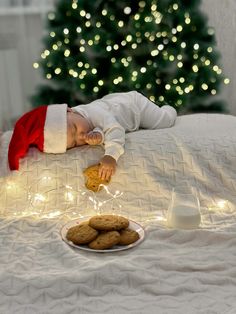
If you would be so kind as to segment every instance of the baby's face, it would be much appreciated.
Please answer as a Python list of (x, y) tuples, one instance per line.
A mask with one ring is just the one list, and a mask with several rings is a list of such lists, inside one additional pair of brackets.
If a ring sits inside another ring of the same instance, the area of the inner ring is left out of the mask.
[(73, 147), (85, 145), (86, 143), (84, 140), (84, 135), (91, 131), (91, 128), (87, 120), (79, 114), (68, 110), (67, 115), (67, 149), (73, 148)]

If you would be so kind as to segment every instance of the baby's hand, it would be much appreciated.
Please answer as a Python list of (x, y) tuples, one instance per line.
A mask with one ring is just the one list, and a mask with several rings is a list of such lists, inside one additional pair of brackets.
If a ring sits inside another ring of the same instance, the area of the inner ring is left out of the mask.
[(99, 173), (99, 177), (103, 180), (109, 180), (112, 175), (114, 175), (116, 168), (116, 160), (112, 157), (108, 155), (105, 155), (100, 161)]
[(84, 135), (84, 139), (87, 144), (92, 145), (97, 145), (101, 143), (102, 141), (102, 135), (98, 132), (94, 132), (92, 131)]

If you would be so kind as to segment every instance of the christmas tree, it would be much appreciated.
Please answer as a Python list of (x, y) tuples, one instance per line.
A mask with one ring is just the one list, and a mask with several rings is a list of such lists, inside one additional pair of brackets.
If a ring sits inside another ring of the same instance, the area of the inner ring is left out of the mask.
[(44, 39), (45, 48), (41, 55), (41, 61), (34, 64), (34, 68), (41, 68), (47, 81), (44, 85), (39, 86), (37, 93), (32, 97), (35, 106), (45, 104), (66, 102), (71, 106), (89, 102), (111, 92), (122, 92), (134, 90), (141, 92), (151, 100), (161, 105), (167, 103), (180, 110), (190, 111), (225, 111), (225, 103), (218, 100), (217, 95), (224, 80), (220, 67), (217, 63), (220, 56), (216, 48), (214, 30), (207, 25), (207, 18), (200, 10), (200, 0), (143, 0), (139, 1), (131, 0), (58, 0), (54, 12), (49, 12), (47, 26), (48, 34)]

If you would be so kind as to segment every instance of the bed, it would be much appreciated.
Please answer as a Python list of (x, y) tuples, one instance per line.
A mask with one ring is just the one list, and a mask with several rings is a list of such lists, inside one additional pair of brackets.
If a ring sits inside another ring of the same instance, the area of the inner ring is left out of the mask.
[[(0, 264), (0, 313), (64, 313), (163, 313), (172, 314), (184, 313), (234, 314), (236, 310), (236, 158), (236, 117), (222, 114), (194, 114), (179, 116), (174, 127), (160, 130), (142, 130), (126, 135), (125, 153), (120, 159), (116, 174), (106, 189), (96, 193), (87, 190), (84, 185), (83, 169), (98, 162), (103, 153), (102, 147), (82, 147), (69, 150), (66, 154), (58, 155), (43, 154), (31, 147), (27, 155), (20, 163), (20, 171), (11, 173), (7, 166), (7, 149), (12, 131), (4, 132), (1, 138), (0, 165)], [(60, 229), (69, 221), (98, 214), (111, 213), (125, 216), (142, 225), (145, 231), (145, 238), (140, 244), (128, 250), (108, 253), (99, 253), (84, 251), (71, 247), (61, 239)], [(177, 229), (168, 227), (166, 219), (173, 188), (182, 184), (195, 189), (201, 205), (201, 225), (195, 229)]]

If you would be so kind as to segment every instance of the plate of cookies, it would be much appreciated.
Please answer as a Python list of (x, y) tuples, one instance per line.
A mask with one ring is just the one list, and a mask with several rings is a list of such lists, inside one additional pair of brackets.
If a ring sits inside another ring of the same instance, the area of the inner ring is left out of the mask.
[(68, 244), (73, 247), (83, 250), (97, 252), (112, 252), (125, 250), (133, 247), (137, 245), (143, 240), (145, 235), (143, 227), (139, 224), (122, 216), (110, 214), (105, 215), (98, 215), (90, 217), (81, 218), (70, 221), (62, 227), (61, 232), (62, 239)]

